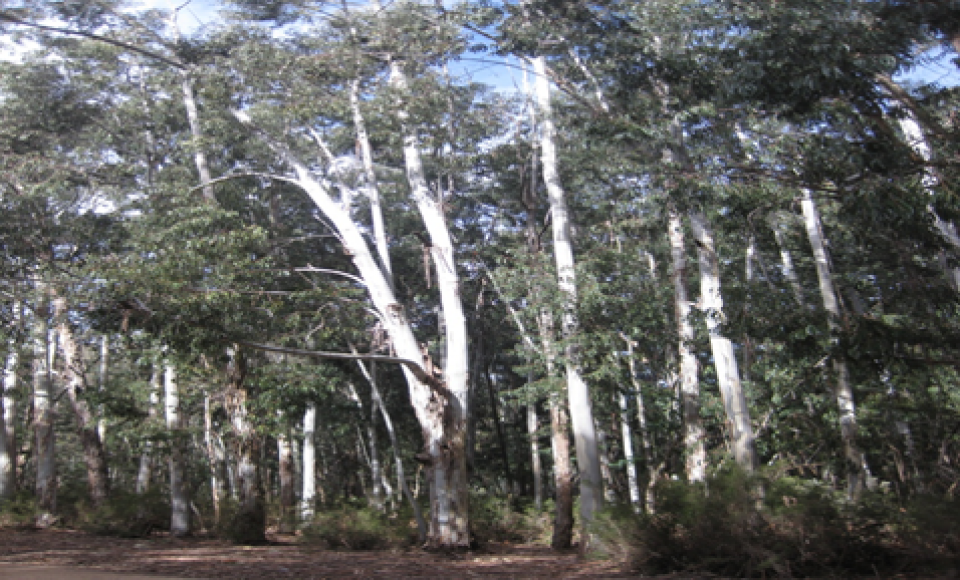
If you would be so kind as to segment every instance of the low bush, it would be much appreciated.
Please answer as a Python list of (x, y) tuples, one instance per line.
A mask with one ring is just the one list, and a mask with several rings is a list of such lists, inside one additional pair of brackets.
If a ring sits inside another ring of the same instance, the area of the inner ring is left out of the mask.
[[(389, 519), (385, 514), (368, 507), (341, 507), (322, 512), (317, 514), (312, 522), (303, 528), (304, 541), (320, 543), (329, 549), (368, 550), (378, 550), (402, 547), (411, 545), (409, 527), (402, 518)], [(412, 537), (417, 537), (415, 528)]]
[(75, 522), (70, 522), (77, 528), (96, 534), (126, 537), (144, 537), (155, 531), (168, 529), (170, 514), (169, 504), (160, 490), (155, 488), (141, 494), (118, 491), (113, 492), (108, 500), (98, 507), (94, 508), (84, 504), (78, 505)]
[(493, 542), (509, 542), (549, 544), (552, 522), (552, 510), (550, 505), (539, 511), (532, 505), (525, 507), (516, 505), (507, 498), (483, 494), (471, 497), (470, 512), (471, 529), (474, 542), (481, 544)]
[(926, 499), (901, 507), (893, 496), (866, 492), (859, 502), (852, 503), (824, 486), (787, 478), (767, 485), (762, 508), (758, 504), (759, 481), (732, 470), (709, 479), (704, 485), (665, 481), (657, 486), (657, 514), (639, 516), (628, 510), (609, 510), (598, 518), (595, 533), (599, 552), (623, 562), (628, 568), (643, 574), (681, 573), (688, 574), (713, 574), (728, 577), (836, 577), (950, 574), (960, 550), (958, 543), (958, 509), (955, 501)]
[(0, 527), (12, 527), (21, 528), (34, 526), (37, 513), (37, 505), (36, 500), (33, 494), (28, 492), (20, 491), (10, 499), (0, 502)]

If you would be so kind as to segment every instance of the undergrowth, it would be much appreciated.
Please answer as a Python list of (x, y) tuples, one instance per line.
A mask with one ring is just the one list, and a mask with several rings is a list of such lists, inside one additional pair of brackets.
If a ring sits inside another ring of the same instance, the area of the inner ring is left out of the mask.
[(697, 485), (665, 481), (657, 487), (657, 514), (639, 516), (628, 510), (609, 510), (598, 519), (595, 531), (599, 553), (621, 560), (629, 569), (644, 574), (682, 573), (691, 574), (713, 574), (728, 577), (886, 577), (898, 574), (939, 576), (956, 573), (955, 563), (960, 555), (960, 502), (947, 499), (920, 498), (902, 506), (892, 494), (865, 492), (858, 502), (850, 502), (823, 485), (789, 478), (767, 484), (762, 504), (758, 498), (759, 480), (731, 470)]

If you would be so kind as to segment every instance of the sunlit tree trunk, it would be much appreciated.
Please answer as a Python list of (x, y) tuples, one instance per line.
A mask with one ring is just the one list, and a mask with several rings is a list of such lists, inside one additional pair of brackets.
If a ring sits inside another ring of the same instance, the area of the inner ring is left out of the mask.
[(706, 313), (706, 321), (721, 395), (731, 434), (734, 459), (744, 469), (752, 473), (758, 466), (754, 435), (747, 402), (742, 386), (732, 342), (721, 334), (723, 310), (719, 262), (713, 230), (702, 213), (694, 211), (690, 216), (693, 232), (697, 241), (701, 288), (701, 309)]
[[(100, 347), (100, 358), (98, 382), (98, 388), (100, 393), (104, 393), (107, 387), (107, 382), (109, 367), (109, 338), (106, 334), (101, 336)], [(102, 446), (106, 446), (106, 441), (107, 425), (102, 406), (97, 411), (97, 433)]]
[(622, 442), (626, 467), (628, 484), (628, 488), (631, 504), (637, 509), (639, 509), (641, 499), (640, 494), (639, 483), (633, 447), (632, 432), (629, 419), (629, 408), (626, 395), (622, 392), (617, 392), (617, 398), (619, 405)]
[[(564, 191), (559, 176), (549, 81), (547, 77), (545, 57), (538, 57), (533, 60), (535, 78), (534, 85), (540, 124), (541, 165), (550, 205), (553, 236), (553, 248), (557, 271), (558, 285), (565, 301), (562, 319), (562, 334), (567, 343), (565, 355), (565, 369), (567, 381), (567, 395), (575, 443), (580, 483), (580, 513), (583, 526), (588, 527), (602, 504), (602, 478), (596, 431), (589, 389), (581, 374), (578, 349), (574, 339), (579, 327), (576, 318), (577, 295), (575, 265), (571, 235), (571, 224)], [(588, 547), (585, 540), (581, 548)]]
[(109, 479), (106, 458), (97, 427), (97, 423), (86, 401), (79, 397), (79, 392), (84, 389), (83, 360), (81, 349), (74, 336), (67, 319), (68, 315), (66, 298), (58, 297), (54, 301), (54, 316), (56, 321), (60, 350), (63, 356), (63, 385), (73, 411), (86, 465), (88, 486), (91, 502), (95, 506), (101, 506), (108, 498)]
[(32, 344), (33, 350), (33, 419), (35, 434), (35, 446), (34, 451), (36, 466), (35, 492), (38, 511), (36, 522), (39, 527), (46, 527), (52, 523), (57, 509), (57, 473), (54, 423), (55, 417), (53, 384), (51, 374), (55, 350), (55, 335), (50, 332), (48, 319), (49, 313), (49, 306), (46, 286), (39, 282), (36, 286), (37, 300), (34, 312)]
[[(469, 500), (466, 459), (466, 419), (469, 392), (466, 320), (460, 296), (460, 287), (453, 245), (442, 208), (442, 201), (432, 197), (424, 175), (415, 128), (410, 123), (405, 104), (401, 103), (397, 111), (403, 131), (403, 151), (408, 183), (429, 237), (430, 251), (436, 270), (445, 330), (444, 383), (454, 400), (449, 402), (460, 409), (440, 423), (422, 423), (425, 435), (428, 474), (431, 480), (431, 525), (429, 542), (436, 547), (457, 546), (468, 546), (470, 541), (468, 519)], [(406, 79), (400, 63), (393, 61), (391, 69), (391, 85), (403, 94), (407, 92)]]
[[(529, 441), (531, 457), (531, 463), (533, 475), (533, 487), (534, 503), (537, 510), (542, 509), (543, 501), (542, 462), (541, 462), (538, 438), (539, 424), (535, 402), (526, 404), (527, 429)], [(532, 381), (532, 377), (528, 376), (528, 383)]]
[[(16, 402), (14, 395), (18, 380), (18, 369), (20, 362), (20, 342), (13, 336), (7, 343), (7, 351), (4, 365), (2, 391), (0, 395), (0, 403), (2, 407), (0, 411), (0, 501), (10, 499), (16, 492), (17, 475), (16, 462)], [(15, 300), (12, 305), (12, 326), (15, 328), (20, 326), (22, 314), (22, 306), (20, 300)]]
[(171, 513), (170, 533), (174, 536), (184, 536), (190, 534), (190, 500), (187, 486), (185, 480), (184, 463), (185, 455), (185, 437), (183, 433), (181, 412), (179, 400), (179, 385), (175, 366), (168, 357), (163, 361), (164, 371), (163, 383), (164, 389), (164, 404), (166, 427), (170, 438), (169, 461), (169, 478)]
[(301, 507), (301, 521), (310, 522), (315, 515), (316, 487), (316, 450), (315, 441), (316, 419), (316, 407), (315, 403), (309, 403), (304, 413), (303, 420), (302, 482)]
[(204, 390), (204, 442), (207, 454), (210, 474), (210, 486), (211, 496), (214, 512), (214, 521), (218, 526), (221, 521), (221, 503), (224, 485), (221, 477), (222, 457), (215, 443), (210, 394)]
[[(638, 378), (634, 353), (635, 342), (626, 336), (622, 335), (627, 345), (627, 359), (631, 380), (637, 403), (637, 411), (640, 429), (641, 446), (643, 451), (644, 461), (647, 472), (647, 483), (644, 491), (643, 506), (647, 513), (655, 513), (655, 487), (656, 481), (659, 476), (659, 470), (654, 464), (652, 445), (649, 432), (641, 383)], [(626, 416), (626, 398), (621, 394), (621, 413)], [(637, 490), (635, 503), (639, 501), (639, 490)], [(631, 500), (633, 497), (633, 492), (631, 487)], [(655, 272), (655, 267), (650, 269)], [(636, 473), (632, 476), (636, 479)]]
[(785, 230), (784, 216), (772, 216), (770, 219), (770, 225), (775, 237), (781, 259), (781, 267), (783, 275), (790, 285), (793, 291), (796, 301), (801, 307), (805, 307), (802, 287), (794, 266), (791, 252), (787, 246), (784, 234)]
[[(843, 443), (848, 482), (848, 493), (850, 497), (857, 497), (865, 484), (866, 468), (865, 458), (857, 443), (857, 421), (855, 401), (846, 360), (838, 353), (831, 358), (834, 372), (834, 393), (838, 404), (841, 435)], [(834, 283), (818, 210), (810, 190), (805, 188), (802, 190), (801, 207), (808, 238), (814, 255), (824, 309), (827, 313), (828, 323), (831, 334), (835, 336), (840, 329), (841, 314)], [(836, 337), (831, 340), (836, 345)]]
[(675, 209), (671, 208), (669, 214), (669, 235), (672, 257), (676, 315), (679, 337), (679, 370), (680, 394), (684, 427), (683, 437), (686, 456), (686, 474), (688, 481), (695, 482), (702, 481), (705, 477), (707, 462), (703, 439), (704, 435), (700, 413), (698, 365), (691, 347), (694, 336), (693, 327), (689, 320), (691, 304), (688, 298), (686, 284), (686, 254), (682, 223), (680, 216)]

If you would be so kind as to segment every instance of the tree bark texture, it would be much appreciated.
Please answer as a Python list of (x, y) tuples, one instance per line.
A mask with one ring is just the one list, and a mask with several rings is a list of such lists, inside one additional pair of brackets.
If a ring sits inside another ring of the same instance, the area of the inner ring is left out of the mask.
[(576, 450), (580, 483), (580, 512), (583, 526), (589, 526), (602, 504), (602, 479), (597, 437), (589, 389), (581, 374), (578, 349), (574, 339), (578, 329), (576, 314), (577, 296), (575, 266), (571, 235), (572, 228), (564, 192), (559, 175), (549, 81), (547, 77), (545, 57), (536, 57), (533, 62), (535, 77), (534, 86), (540, 119), (540, 135), (541, 163), (551, 211), (554, 256), (557, 270), (558, 286), (565, 299), (561, 330), (567, 343), (565, 362), (567, 382), (567, 395)]
[(704, 435), (700, 413), (698, 364), (691, 347), (694, 337), (694, 331), (689, 319), (691, 308), (686, 286), (686, 254), (683, 230), (680, 214), (672, 207), (669, 214), (669, 235), (673, 266), (673, 278), (675, 290), (675, 305), (679, 339), (679, 370), (680, 394), (684, 427), (683, 437), (686, 456), (686, 475), (689, 482), (703, 481), (706, 473), (707, 462), (703, 439)]
[(83, 359), (81, 349), (74, 336), (67, 319), (68, 314), (66, 298), (57, 297), (54, 302), (54, 313), (59, 339), (59, 346), (62, 353), (64, 387), (73, 411), (86, 465), (88, 489), (92, 505), (100, 507), (109, 497), (109, 481), (106, 457), (99, 435), (98, 424), (86, 401), (81, 398), (80, 393), (84, 390)]
[[(20, 362), (20, 344), (14, 337), (7, 342), (7, 351), (4, 365), (2, 391), (0, 395), (0, 447), (0, 500), (12, 498), (16, 491), (17, 476), (16, 461), (17, 454), (16, 437), (16, 402), (14, 395), (18, 380), (18, 369)], [(15, 301), (12, 306), (13, 318), (12, 323), (16, 326), (20, 325), (22, 313), (20, 301)]]
[(749, 413), (749, 408), (740, 378), (732, 342), (722, 335), (723, 307), (718, 253), (712, 227), (702, 213), (695, 211), (690, 216), (693, 232), (697, 241), (701, 288), (701, 308), (705, 314), (720, 392), (730, 432), (734, 458), (739, 466), (750, 473), (758, 467), (753, 429)]
[(300, 515), (303, 522), (309, 522), (313, 519), (315, 512), (316, 490), (316, 451), (315, 440), (316, 418), (316, 407), (315, 403), (309, 403), (305, 411), (303, 418), (302, 484), (301, 505)]
[(164, 407), (167, 432), (170, 438), (169, 461), (169, 479), (171, 510), (170, 532), (172, 536), (182, 537), (190, 534), (190, 499), (185, 479), (184, 465), (185, 455), (185, 444), (179, 400), (179, 387), (176, 369), (172, 361), (168, 359), (164, 361)]
[(33, 351), (33, 372), (34, 390), (33, 394), (36, 474), (35, 491), (38, 509), (37, 525), (44, 528), (53, 522), (57, 507), (57, 473), (54, 423), (55, 419), (54, 396), (51, 372), (55, 349), (55, 336), (49, 330), (49, 306), (45, 287), (38, 283), (37, 292), (38, 296), (34, 314), (32, 343)]
[[(865, 458), (858, 445), (856, 407), (847, 363), (840, 353), (833, 353), (832, 364), (834, 372), (834, 393), (838, 404), (840, 429), (844, 448), (844, 457), (848, 483), (848, 493), (850, 497), (858, 497), (865, 483), (866, 475)], [(829, 331), (835, 336), (831, 341), (836, 344), (835, 334), (839, 331), (841, 314), (818, 210), (810, 190), (805, 188), (802, 190), (801, 207), (808, 238), (814, 255), (824, 309), (827, 313)]]

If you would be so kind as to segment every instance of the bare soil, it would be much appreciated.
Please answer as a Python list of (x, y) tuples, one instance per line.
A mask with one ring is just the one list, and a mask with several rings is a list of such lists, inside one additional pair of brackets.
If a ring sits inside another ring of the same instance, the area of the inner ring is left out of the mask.
[(512, 578), (631, 578), (611, 562), (583, 560), (573, 553), (560, 553), (543, 547), (524, 545), (493, 545), (479, 551), (454, 554), (440, 554), (416, 550), (355, 552), (326, 550), (312, 545), (298, 543), (295, 537), (271, 536), (269, 544), (261, 546), (237, 546), (223, 540), (202, 537), (176, 538), (161, 536), (133, 539), (100, 536), (69, 530), (0, 529), (0, 570), (36, 566), (38, 574), (43, 568), (64, 567), (77, 572), (106, 572), (186, 578), (220, 578), (265, 580), (276, 578), (343, 578), (347, 577), (420, 578), (495, 577)]

